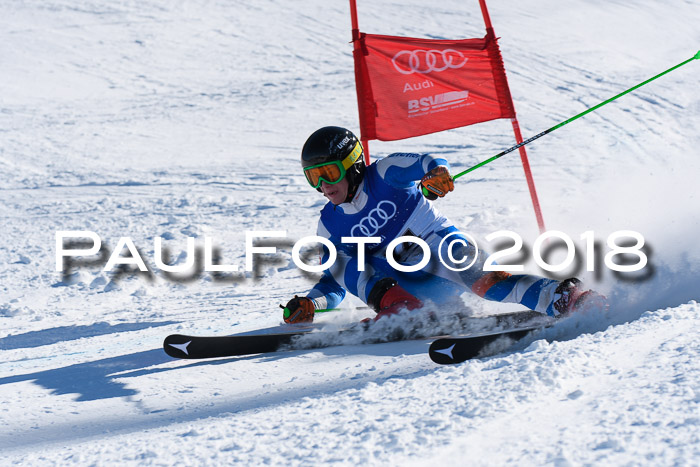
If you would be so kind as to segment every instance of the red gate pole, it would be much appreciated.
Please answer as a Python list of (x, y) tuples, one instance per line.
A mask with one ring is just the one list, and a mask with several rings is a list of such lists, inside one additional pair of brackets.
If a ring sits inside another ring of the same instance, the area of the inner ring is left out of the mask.
[[(535, 213), (538, 226), (541, 234), (546, 231), (540, 205), (536, 191), (535, 186), (525, 148), (522, 145), (519, 149), (520, 156), (527, 182)], [(479, 2), (486, 27), (487, 33), (491, 32), (495, 38), (495, 36), (489, 14), (486, 5), (485, 0), (479, 0)], [(520, 130), (519, 124), (514, 110), (514, 116), (511, 120), (512, 125), (516, 140), (519, 145), (523, 140)], [(510, 92), (508, 92), (508, 97), (511, 101), (512, 108), (515, 109)], [(507, 85), (507, 78), (504, 77)], [(354, 4), (354, 0), (350, 1)]]
[[(355, 55), (359, 53), (360, 47), (360, 35), (357, 11), (356, 0), (350, 0), (351, 25), (352, 29), (352, 39)], [(368, 141), (367, 139), (360, 139), (364, 150), (365, 162), (368, 166), (370, 163), (370, 157)], [(360, 103), (361, 97), (359, 93), (357, 93), (358, 105), (358, 112), (362, 108)], [(358, 75), (357, 77), (358, 70), (356, 65), (355, 69), (356, 77), (356, 84), (358, 81)]]

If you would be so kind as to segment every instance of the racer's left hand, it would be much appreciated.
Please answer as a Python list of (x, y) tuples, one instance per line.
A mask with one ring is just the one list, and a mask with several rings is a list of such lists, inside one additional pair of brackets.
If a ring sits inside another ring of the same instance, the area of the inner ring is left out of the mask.
[(438, 198), (436, 197), (444, 197), (449, 192), (454, 191), (454, 182), (446, 166), (438, 166), (426, 174), (421, 181), (421, 189), (423, 193), (427, 198), (433, 200)]

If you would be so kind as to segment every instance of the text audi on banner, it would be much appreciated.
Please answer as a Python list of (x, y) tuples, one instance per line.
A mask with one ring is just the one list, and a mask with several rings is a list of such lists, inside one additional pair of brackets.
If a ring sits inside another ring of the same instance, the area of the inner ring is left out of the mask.
[[(391, 141), (433, 133), (501, 118), (510, 119), (516, 141), (519, 145), (523, 140), (509, 89), (504, 66), (485, 0), (478, 0), (486, 29), (486, 36), (482, 38), (458, 40), (438, 40), (364, 34), (359, 30), (356, 0), (350, 0), (350, 7), (355, 75), (362, 144), (365, 149), (365, 163), (370, 164), (368, 141), (373, 139)], [(545, 225), (524, 144), (518, 148), (540, 233), (545, 232)]]
[(354, 54), (362, 139), (392, 141), (432, 133), (501, 118), (514, 118), (515, 114), (498, 45), (493, 33), (489, 31), (484, 38), (460, 40), (436, 40), (364, 34), (359, 35), (359, 47), (355, 48)]

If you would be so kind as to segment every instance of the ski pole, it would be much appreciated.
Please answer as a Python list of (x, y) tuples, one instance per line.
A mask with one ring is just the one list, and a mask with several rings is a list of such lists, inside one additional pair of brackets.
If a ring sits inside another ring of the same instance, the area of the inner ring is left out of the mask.
[[(329, 312), (340, 311), (344, 309), (338, 308), (328, 308), (326, 309), (321, 309), (315, 310), (315, 313), (324, 313)], [(279, 306), (284, 310), (284, 317), (286, 318), (290, 316), (291, 312), (287, 308), (282, 305)], [(360, 308), (355, 308), (358, 309), (363, 309), (367, 307), (358, 307)]]
[[(533, 141), (560, 128), (573, 121), (609, 103), (630, 92), (635, 90), (648, 83), (696, 59), (700, 59), (700, 50), (694, 56), (671, 68), (621, 93), (562, 122), (514, 146), (457, 174), (452, 178), (455, 180), (462, 176), (495, 160)], [(423, 187), (424, 195), (426, 189)]]
[[(346, 309), (342, 308), (328, 308), (326, 309), (321, 309), (315, 310), (315, 313), (323, 313), (327, 312), (342, 311)], [(371, 308), (367, 306), (366, 306), (362, 306), (358, 307), (354, 307), (350, 309), (360, 310), (369, 309)]]

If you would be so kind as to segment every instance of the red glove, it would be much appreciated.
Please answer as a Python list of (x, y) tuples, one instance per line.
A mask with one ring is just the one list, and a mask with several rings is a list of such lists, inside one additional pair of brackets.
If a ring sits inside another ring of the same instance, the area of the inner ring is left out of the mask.
[(454, 191), (454, 183), (446, 166), (438, 166), (426, 174), (421, 181), (421, 189), (423, 193), (427, 198), (433, 200), (438, 198), (436, 197), (444, 197), (449, 192)]
[(314, 317), (315, 309), (313, 301), (306, 297), (299, 297), (295, 295), (294, 298), (289, 301), (286, 306), (280, 305), (283, 310), (283, 318), (285, 323), (301, 323), (312, 322)]

